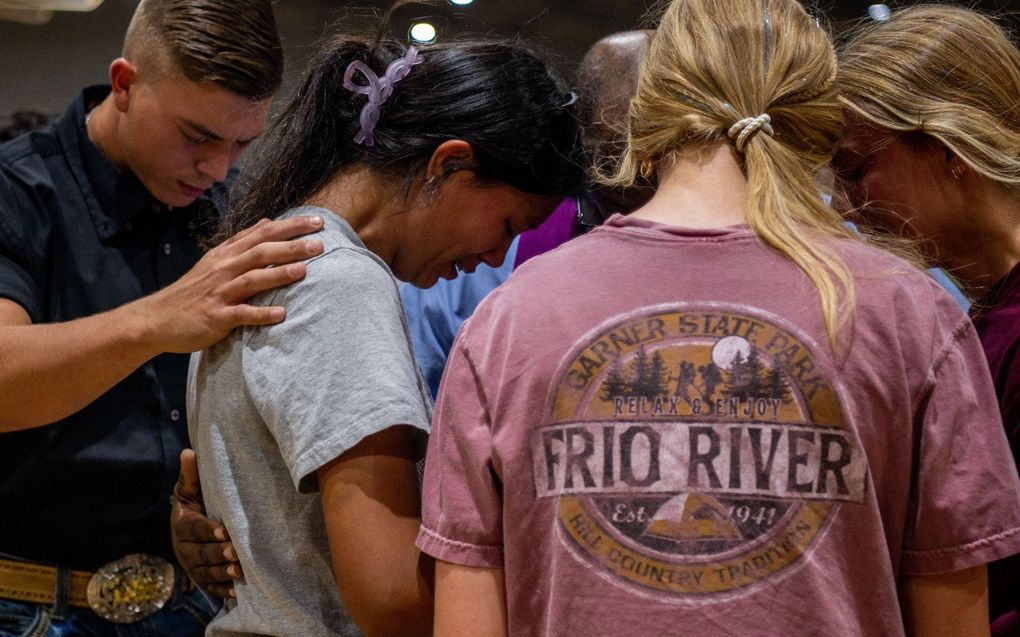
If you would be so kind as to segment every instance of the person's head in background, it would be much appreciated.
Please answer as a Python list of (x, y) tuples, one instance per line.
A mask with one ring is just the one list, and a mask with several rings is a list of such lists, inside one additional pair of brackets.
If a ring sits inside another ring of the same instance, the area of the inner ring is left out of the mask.
[(643, 175), (658, 175), (659, 190), (648, 206), (668, 206), (667, 184), (675, 194), (688, 173), (707, 162), (741, 172), (742, 193), (712, 193), (730, 196), (739, 213), (730, 223), (746, 222), (762, 241), (792, 260), (808, 276), (818, 290), (826, 326), (832, 339), (853, 308), (853, 284), (845, 265), (817, 239), (825, 237), (852, 237), (839, 214), (825, 204), (819, 190), (819, 173), (830, 163), (843, 128), (843, 113), (835, 91), (836, 56), (829, 36), (796, 0), (764, 0), (760, 2), (718, 2), (714, 0), (675, 0), (666, 8), (642, 69), (637, 93), (631, 104), (628, 143), (616, 175), (606, 181), (613, 186), (631, 186)]
[(125, 37), (122, 57), (113, 61), (108, 71), (112, 92), (91, 114), (88, 120), (89, 136), (113, 163), (132, 172), (153, 197), (170, 207), (185, 207), (215, 183), (224, 179), (247, 145), (265, 129), (270, 103), (282, 80), (283, 57), (270, 0), (143, 0), (136, 10)]
[[(248, 191), (229, 217), (225, 233), (235, 232), (260, 220), (306, 203), (322, 205), (346, 219), (370, 249), (386, 261), (398, 278), (424, 288), (481, 264), (501, 264), (513, 236), (541, 223), (565, 195), (575, 193), (583, 175), (572, 143), (575, 136), (568, 92), (541, 59), (520, 45), (500, 42), (444, 42), (423, 47), (418, 55), (393, 38), (372, 42), (357, 38), (336, 37), (312, 60), (307, 76), (272, 129), (250, 158), (242, 178)], [(359, 90), (397, 68), (392, 65), (412, 64), (377, 110), (378, 121), (366, 120), (367, 98)]]
[[(586, 165), (608, 172), (623, 153), (626, 145), (627, 123), (630, 102), (637, 90), (640, 67), (647, 53), (653, 31), (641, 30), (616, 33), (603, 38), (590, 48), (580, 64), (577, 75), (579, 97), (575, 112), (579, 123), (580, 141)], [(645, 203), (654, 193), (654, 184), (645, 180), (627, 188), (606, 188), (592, 179), (585, 193), (578, 199), (580, 222), (589, 227), (600, 224), (613, 214), (630, 212)]]
[(31, 110), (16, 110), (6, 118), (0, 119), (0, 143), (8, 141), (23, 134), (39, 129), (47, 125), (53, 118), (53, 116), (37, 111)]
[(1007, 274), (1020, 256), (1020, 52), (997, 22), (973, 10), (947, 5), (918, 5), (895, 12), (889, 20), (862, 28), (841, 48), (838, 84), (848, 117), (848, 127), (834, 165), (863, 221), (893, 234), (920, 240), (926, 258), (953, 273), (973, 292), (980, 292)]

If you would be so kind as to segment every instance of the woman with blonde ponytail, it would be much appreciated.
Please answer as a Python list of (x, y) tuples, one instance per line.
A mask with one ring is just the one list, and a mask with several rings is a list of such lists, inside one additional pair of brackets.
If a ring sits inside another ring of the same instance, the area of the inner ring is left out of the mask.
[[(1020, 51), (1002, 27), (990, 18), (972, 10), (948, 5), (920, 5), (896, 12), (890, 20), (861, 29), (842, 50), (839, 85), (849, 122), (835, 165), (864, 224), (919, 241), (929, 262), (952, 272), (975, 301), (971, 313), (990, 366), (1002, 417), (1015, 460), (1020, 467)], [(990, 603), (994, 635), (1020, 635), (1020, 560), (990, 564)]]
[(836, 57), (830, 38), (796, 0), (674, 0), (666, 6), (632, 102), (625, 155), (602, 162), (619, 169), (606, 180), (618, 187), (654, 174), (660, 187), (648, 204), (526, 264), (484, 301), (457, 337), (440, 392), (428, 455), (419, 546), (436, 558), (436, 635), (887, 635), (922, 634), (973, 635), (987, 629), (985, 563), (1020, 551), (1020, 490), (994, 404), (994, 394), (974, 328), (952, 300), (919, 269), (855, 238), (823, 201), (818, 174), (830, 163), (843, 128), (843, 110), (836, 94)]

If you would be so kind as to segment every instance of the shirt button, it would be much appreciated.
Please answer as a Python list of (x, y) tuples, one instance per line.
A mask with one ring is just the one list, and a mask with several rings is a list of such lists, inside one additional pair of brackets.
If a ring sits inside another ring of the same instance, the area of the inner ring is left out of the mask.
[(172, 251), (172, 247), (170, 243), (166, 243), (165, 245), (164, 243), (163, 250), (165, 255), (170, 255)]
[(171, 421), (176, 422), (180, 420), (180, 415), (181, 417), (180, 411), (176, 409), (172, 409), (169, 414)]
[(159, 213), (160, 211), (160, 206), (154, 203), (151, 207), (152, 212), (155, 213)]

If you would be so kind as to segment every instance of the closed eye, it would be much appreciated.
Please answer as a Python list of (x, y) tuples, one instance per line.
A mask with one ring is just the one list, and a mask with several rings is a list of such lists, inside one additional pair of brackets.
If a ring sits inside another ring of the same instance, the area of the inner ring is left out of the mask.
[(836, 174), (841, 180), (853, 182), (857, 181), (866, 174), (872, 163), (871, 161), (863, 157), (849, 159), (838, 159), (831, 164)]
[(210, 138), (208, 135), (201, 135), (193, 133), (188, 132), (187, 130), (181, 129), (181, 132), (183, 136), (189, 143), (194, 144), (201, 144)]

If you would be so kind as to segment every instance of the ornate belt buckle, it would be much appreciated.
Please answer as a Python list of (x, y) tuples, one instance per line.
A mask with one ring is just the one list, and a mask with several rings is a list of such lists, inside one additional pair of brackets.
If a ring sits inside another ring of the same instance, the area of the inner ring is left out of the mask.
[(90, 606), (99, 616), (111, 622), (125, 624), (142, 621), (160, 610), (173, 595), (175, 574), (173, 565), (160, 557), (143, 554), (132, 554), (103, 566), (91, 578), (87, 587), (87, 599)]

